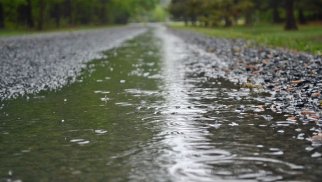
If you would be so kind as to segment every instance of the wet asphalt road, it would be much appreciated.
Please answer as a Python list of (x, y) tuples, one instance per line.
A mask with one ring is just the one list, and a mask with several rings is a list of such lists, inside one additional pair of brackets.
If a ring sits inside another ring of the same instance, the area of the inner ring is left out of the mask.
[(124, 27), (120, 27), (81, 31), (46, 33), (24, 36), (4, 38), (0, 38), (0, 100), (12, 98), (26, 94), (37, 93), (43, 90), (52, 90), (57, 89), (71, 82), (74, 82), (87, 62), (96, 59), (103, 57), (102, 51), (108, 50), (118, 46), (123, 42), (145, 31), (145, 28), (138, 25), (132, 25)]
[[(99, 181), (105, 179), (115, 181), (263, 181), (319, 181), (321, 177), (321, 118), (312, 118), (321, 116), (317, 103), (314, 108), (309, 106), (319, 100), (321, 96), (301, 95), (308, 93), (317, 93), (320, 87), (320, 58), (309, 55), (292, 53), (286, 51), (248, 47), (245, 42), (211, 38), (187, 32), (172, 32), (161, 26), (156, 26), (154, 31), (149, 31), (106, 53), (105, 58), (90, 62), (82, 78), (60, 90), (35, 97), (13, 99), (0, 103), (1, 117), (0, 133), (2, 138), (0, 156), (0, 178), (6, 181), (50, 181)], [(24, 59), (22, 53), (30, 58), (31, 53), (43, 58), (34, 61), (29, 65), (30, 73), (42, 82), (31, 88), (30, 77), (7, 77), (19, 80), (21, 87), (15, 91), (10, 85), (0, 88), (11, 88), (12, 92), (18, 94), (28, 88), (32, 92), (47, 88), (38, 85), (52, 83), (59, 78), (58, 87), (75, 80), (75, 75), (81, 72), (71, 72), (77, 69), (81, 70), (88, 60), (103, 56), (98, 53), (119, 45), (115, 40), (125, 39), (123, 35), (131, 37), (145, 30), (141, 28), (134, 27), (127, 29), (121, 28), (75, 33), (79, 36), (69, 36), (65, 33), (30, 36), (26, 38), (30, 44), (19, 42), (7, 52)], [(28, 65), (18, 66), (19, 58), (7, 60), (16, 75), (25, 75)], [(300, 101), (305, 102), (303, 107), (293, 105)], [(261, 93), (268, 89), (272, 95)], [(301, 109), (312, 109), (305, 114)], [(11, 38), (7, 42), (14, 41), (20, 38)], [(19, 53), (17, 44), (23, 47)], [(73, 53), (75, 57), (63, 57)], [(301, 69), (306, 62), (307, 69)], [(286, 69), (291, 63), (293, 69)], [(52, 52), (54, 59), (47, 55)], [(49, 61), (41, 63), (45, 57)], [(315, 71), (308, 75), (308, 70)], [(293, 74), (299, 72), (298, 78)], [(48, 59), (56, 61), (52, 64)]]
[[(286, 50), (266, 48), (258, 45), (254, 46), (245, 41), (211, 38), (195, 33), (179, 31), (172, 31), (172, 33), (184, 40), (187, 45), (197, 46), (191, 50), (203, 50), (201, 54), (197, 60), (202, 74), (214, 78), (220, 77), (247, 88), (268, 92), (273, 96), (263, 101), (271, 105), (271, 109), (278, 113), (290, 113), (290, 120), (300, 119), (304, 122), (315, 122), (321, 126), (322, 95), (320, 91), (322, 87), (322, 57), (308, 54), (288, 51)], [(54, 90), (75, 81), (82, 69), (86, 67), (85, 63), (95, 59), (105, 57), (101, 52), (117, 47), (123, 42), (147, 30), (143, 26), (132, 25), (125, 27), (111, 28), (86, 31), (51, 33), (0, 39), (0, 99), (14, 98), (20, 95), (35, 93), (45, 90)]]

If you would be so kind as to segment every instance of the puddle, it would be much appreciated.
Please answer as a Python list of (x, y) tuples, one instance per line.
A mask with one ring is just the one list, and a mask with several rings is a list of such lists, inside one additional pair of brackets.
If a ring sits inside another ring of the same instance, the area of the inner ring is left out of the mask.
[(200, 58), (202, 51), (185, 45), (180, 39), (166, 32), (165, 28), (157, 27), (155, 32), (149, 32), (125, 43), (119, 48), (106, 52), (105, 59), (92, 61), (77, 80), (83, 80), (53, 92), (41, 92), (40, 94), (1, 102), (0, 117), (0, 181), (20, 180), (25, 181), (161, 181), (214, 181), (227, 180), (250, 181), (316, 181), (320, 179), (322, 168), (321, 147), (318, 136), (311, 138), (314, 133), (319, 133), (319, 128), (312, 123), (305, 125), (296, 122), (292, 117), (270, 111), (272, 103), (266, 95), (259, 91), (239, 87), (232, 83), (220, 78), (215, 78), (206, 73), (207, 62), (217, 60), (209, 55)]

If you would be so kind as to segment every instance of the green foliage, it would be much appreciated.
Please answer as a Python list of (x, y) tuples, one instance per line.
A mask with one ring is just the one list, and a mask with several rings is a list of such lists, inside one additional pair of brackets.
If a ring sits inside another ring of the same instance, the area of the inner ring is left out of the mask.
[(190, 21), (194, 25), (198, 19), (204, 26), (213, 25), (217, 25), (223, 21), (227, 27), (236, 22), (239, 17), (243, 16), (243, 13), (249, 11), (255, 6), (253, 0), (237, 0), (239, 1), (233, 0), (173, 0), (169, 8), (171, 14), (174, 19), (183, 20), (187, 23)]
[[(137, 17), (148, 17), (155, 8), (159, 1), (157, 0), (49, 0), (51, 1), (43, 0), (0, 0), (0, 22), (2, 18), (4, 26), (0, 28), (15, 29), (26, 27), (33, 29), (37, 28), (38, 29), (58, 27), (63, 27), (84, 25), (123, 24), (135, 19), (137, 21), (143, 19)], [(3, 9), (3, 14), (1, 10), (1, 9)]]
[(163, 6), (159, 5), (157, 6), (156, 6), (154, 10), (151, 13), (150, 20), (156, 22), (162, 22), (166, 20), (168, 16), (166, 9)]
[[(194, 25), (198, 24), (205, 26), (214, 26), (223, 25), (227, 27), (237, 25), (241, 22), (249, 26), (257, 22), (263, 21), (265, 22), (280, 23), (284, 21), (287, 24), (294, 24), (294, 16), (300, 23), (304, 23), (307, 20), (322, 20), (322, 0), (310, 0), (310, 3), (306, 0), (230, 0), (172, 0), (169, 7), (169, 11), (173, 20), (184, 21), (186, 24), (190, 23)], [(289, 10), (287, 14), (286, 8)]]

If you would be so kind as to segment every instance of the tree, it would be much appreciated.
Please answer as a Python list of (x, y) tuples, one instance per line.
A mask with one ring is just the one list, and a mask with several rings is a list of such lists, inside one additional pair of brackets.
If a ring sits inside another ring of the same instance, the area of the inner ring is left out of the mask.
[(68, 23), (69, 25), (73, 25), (74, 24), (73, 15), (73, 7), (72, 0), (65, 0), (63, 4), (64, 8), (64, 16), (68, 19)]
[(32, 1), (30, 0), (26, 0), (26, 1), (20, 4), (18, 4), (17, 11), (17, 21), (23, 25), (27, 26), (28, 28), (32, 28), (34, 27), (34, 23), (32, 13)]
[(281, 1), (279, 0), (270, 0), (270, 5), (272, 9), (272, 19), (273, 23), (276, 23), (277, 24), (282, 22), (282, 19), (280, 15), (279, 8), (281, 4)]
[(253, 0), (240, 0), (236, 5), (235, 3), (235, 7), (236, 15), (238, 16), (243, 15), (245, 18), (245, 25), (247, 26), (251, 26), (253, 23), (253, 17), (255, 9), (254, 10), (255, 4)]
[(306, 24), (307, 22), (305, 17), (303, 8), (301, 7), (299, 7), (298, 10), (298, 19), (300, 24)]
[(5, 20), (4, 15), (4, 10), (2, 2), (0, 0), (0, 29), (3, 29), (5, 27), (4, 22), (4, 18)]
[(309, 21), (316, 21), (322, 20), (322, 0), (310, 0), (310, 3), (307, 2), (307, 0), (297, 0), (295, 4), (295, 8), (297, 12), (298, 18), (299, 23), (304, 24), (308, 22)]
[(170, 5), (169, 7), (169, 11), (171, 14), (173, 19), (182, 20), (184, 21), (187, 26), (188, 22), (188, 18), (187, 16), (186, 5), (185, 0), (172, 0)]
[(99, 20), (101, 24), (104, 24), (108, 22), (107, 9), (107, 5), (109, 1), (110, 0), (100, 0), (98, 6)]
[(218, 6), (218, 11), (220, 11), (223, 19), (224, 21), (224, 26), (227, 27), (231, 27), (233, 24), (233, 18), (235, 14), (234, 9), (234, 1), (232, 0), (217, 0)]
[(45, 4), (44, 0), (39, 0), (38, 3), (38, 20), (37, 29), (39, 30), (43, 30), (44, 24), (45, 8)]
[(220, 21), (221, 17), (220, 11), (218, 11), (218, 2), (211, 0), (203, 0), (200, 6), (199, 15), (199, 21), (201, 21), (202, 25), (206, 26), (213, 26), (211, 27), (217, 26)]
[[(51, 27), (87, 25), (90, 24), (126, 23), (132, 20), (148, 19), (159, 0), (0, 0), (0, 28), (4, 28), (5, 24), (11, 27), (19, 27), (34, 28), (41, 30)], [(145, 17), (143, 18), (137, 18), (139, 17)]]
[(31, 0), (27, 0), (26, 13), (26, 18), (27, 24), (29, 28), (33, 28), (34, 27), (34, 23), (32, 13), (32, 2)]
[(62, 15), (63, 14), (62, 9), (63, 1), (59, 0), (54, 0), (56, 1), (52, 1), (52, 3), (50, 7), (50, 17), (54, 19), (55, 24), (56, 28), (59, 28), (61, 23)]
[(285, 30), (296, 30), (298, 29), (297, 26), (294, 14), (294, 0), (285, 0), (286, 19), (285, 26)]

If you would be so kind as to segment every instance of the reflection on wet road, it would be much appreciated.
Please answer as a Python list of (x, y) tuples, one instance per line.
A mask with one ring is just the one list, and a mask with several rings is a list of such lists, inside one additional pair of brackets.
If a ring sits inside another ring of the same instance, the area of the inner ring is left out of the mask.
[(91, 61), (75, 83), (55, 92), (47, 92), (7, 101), (1, 102), (0, 129), (0, 180), (5, 181), (15, 180), (30, 181), (207, 181), (235, 180), (240, 181), (270, 181), (289, 180), (306, 181), (311, 180), (318, 181), (321, 176), (321, 147), (312, 146), (306, 139), (315, 126), (303, 126), (287, 120), (283, 114), (275, 114), (269, 110), (269, 97), (260, 92), (239, 87), (223, 79), (210, 77), (204, 73), (209, 62), (219, 61), (216, 57), (205, 53), (196, 47), (186, 44), (180, 39), (170, 33), (163, 27), (155, 27), (155, 31), (150, 31), (124, 44), (119, 48), (106, 52), (106, 59)]

